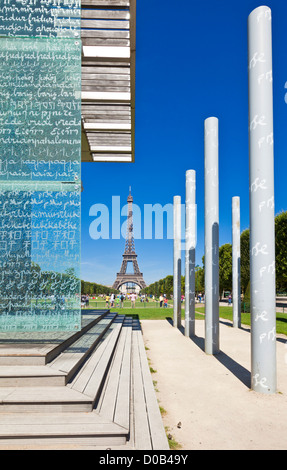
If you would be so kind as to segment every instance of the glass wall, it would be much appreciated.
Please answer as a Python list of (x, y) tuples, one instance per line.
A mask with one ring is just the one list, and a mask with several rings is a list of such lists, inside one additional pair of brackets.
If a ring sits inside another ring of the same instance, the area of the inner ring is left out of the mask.
[(80, 221), (81, 169), (81, 55), (80, 28), (80, 5), (78, 1), (64, 0), (3, 0), (0, 9), (0, 76), (1, 80), (0, 97), (0, 325), (0, 331), (78, 330), (81, 326), (80, 295)]

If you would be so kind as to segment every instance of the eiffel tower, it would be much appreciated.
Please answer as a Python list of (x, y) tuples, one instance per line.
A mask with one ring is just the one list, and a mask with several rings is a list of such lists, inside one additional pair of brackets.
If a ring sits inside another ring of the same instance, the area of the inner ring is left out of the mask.
[[(113, 285), (113, 289), (119, 289), (119, 287), (126, 283), (133, 283), (138, 285), (142, 289), (146, 287), (146, 284), (143, 278), (143, 274), (139, 270), (137, 259), (137, 255), (135, 251), (135, 247), (133, 229), (133, 213), (132, 208), (133, 198), (131, 194), (131, 186), (129, 189), (129, 195), (127, 199), (128, 205), (127, 233), (126, 235), (125, 250), (123, 255), (123, 259), (120, 271), (117, 275), (116, 279)], [(129, 261), (133, 264), (134, 273), (127, 273), (127, 267)]]

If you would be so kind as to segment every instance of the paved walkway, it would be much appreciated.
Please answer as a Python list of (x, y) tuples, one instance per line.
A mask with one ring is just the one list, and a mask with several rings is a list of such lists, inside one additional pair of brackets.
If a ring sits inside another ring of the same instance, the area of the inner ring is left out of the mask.
[(194, 340), (187, 338), (167, 321), (143, 320), (141, 324), (148, 357), (152, 368), (157, 371), (152, 375), (157, 384), (159, 403), (167, 412), (163, 420), (173, 438), (186, 450), (200, 450), (213, 449), (220, 450), (237, 449), (242, 450), (287, 449), (287, 338), (282, 336), (277, 339), (277, 379), (278, 393), (271, 395), (259, 394), (250, 390), (250, 328), (235, 329), (225, 320), (220, 320), (220, 353), (216, 356), (207, 356), (204, 351), (204, 321), (196, 320), (196, 336)]

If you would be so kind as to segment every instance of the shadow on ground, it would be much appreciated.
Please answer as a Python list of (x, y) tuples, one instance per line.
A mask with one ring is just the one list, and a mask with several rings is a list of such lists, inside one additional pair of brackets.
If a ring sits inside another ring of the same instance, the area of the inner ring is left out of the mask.
[[(214, 357), (217, 360), (228, 370), (249, 389), (251, 388), (251, 373), (244, 367), (232, 358), (222, 351), (212, 357)], [(204, 352), (205, 348), (205, 342), (204, 338), (196, 335), (189, 339)], [(185, 333), (185, 328), (181, 325), (178, 329), (184, 336)], [(166, 317), (166, 319), (173, 327), (173, 319), (169, 317)], [(229, 326), (230, 326), (230, 323), (224, 322), (220, 322)]]

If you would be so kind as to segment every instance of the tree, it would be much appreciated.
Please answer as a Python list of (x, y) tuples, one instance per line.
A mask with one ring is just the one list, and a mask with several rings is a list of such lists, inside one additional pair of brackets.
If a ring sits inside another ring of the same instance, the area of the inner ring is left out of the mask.
[(118, 291), (107, 286), (104, 286), (99, 284), (81, 280), (81, 293), (83, 294), (87, 294), (91, 295), (96, 294), (103, 294), (118, 293)]
[(275, 217), (275, 248), (276, 270), (276, 290), (286, 292), (287, 290), (287, 211), (279, 214)]
[(158, 282), (158, 288), (159, 294), (164, 294), (165, 282), (165, 280), (164, 279), (160, 279)]
[(197, 266), (195, 270), (195, 291), (197, 295), (200, 292), (204, 292), (204, 268), (199, 266)]
[[(276, 291), (287, 291), (287, 211), (278, 214), (275, 218), (275, 250), (276, 272)], [(244, 294), (249, 284), (250, 278), (250, 233), (248, 228), (241, 233), (241, 238), (240, 242), (241, 246), (241, 284)]]
[(219, 291), (221, 295), (224, 290), (232, 291), (232, 244), (223, 244), (219, 249)]
[(155, 297), (159, 297), (160, 294), (159, 289), (159, 281), (156, 281), (154, 284), (154, 293)]
[(165, 279), (165, 293), (168, 299), (169, 298), (170, 298), (173, 293), (173, 276), (171, 275), (167, 275)]
[(248, 286), (250, 279), (250, 252), (249, 241), (250, 237), (249, 230), (248, 228), (241, 233), (240, 240), (240, 248), (241, 254), (240, 252), (241, 261), (240, 259), (241, 275), (241, 287), (243, 291), (244, 294)]
[(181, 295), (185, 295), (185, 276), (181, 276)]

